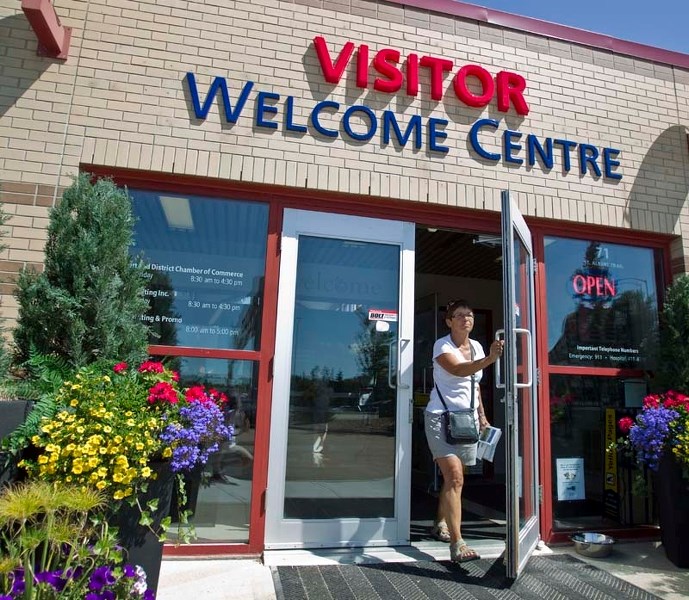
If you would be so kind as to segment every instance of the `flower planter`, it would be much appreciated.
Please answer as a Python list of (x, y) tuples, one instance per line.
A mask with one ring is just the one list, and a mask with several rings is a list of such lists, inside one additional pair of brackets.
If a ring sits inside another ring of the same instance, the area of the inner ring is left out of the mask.
[(34, 402), (31, 400), (18, 399), (14, 400), (4, 400), (0, 402), (0, 439), (7, 437), (24, 422), (27, 416), (33, 407)]
[(689, 568), (689, 545), (687, 541), (689, 537), (689, 480), (682, 477), (682, 470), (671, 452), (667, 450), (661, 459), (656, 479), (656, 486), (661, 534), (661, 539), (668, 559), (677, 566), (683, 568)]
[[(15, 400), (9, 400), (0, 402), (0, 439), (4, 439), (16, 430), (26, 419), (33, 407), (35, 401), (20, 399)], [(16, 464), (19, 460), (11, 455), (11, 453), (0, 451), (0, 489), (16, 481), (18, 472)]]
[[(146, 572), (148, 588), (157, 593), (163, 550), (163, 542), (159, 541), (158, 537), (150, 528), (139, 525), (141, 514), (138, 507), (132, 507), (124, 502), (113, 515), (110, 522), (114, 526), (118, 527), (118, 535), (120, 543), (127, 550), (127, 557), (125, 562), (142, 566)], [(161, 521), (169, 515), (174, 485), (174, 476), (168, 462), (159, 462), (149, 465), (157, 474), (157, 479), (149, 484), (148, 491), (139, 498), (141, 505), (145, 506), (147, 502), (155, 498), (159, 500), (158, 509), (151, 515), (153, 519), (152, 529), (158, 532)]]

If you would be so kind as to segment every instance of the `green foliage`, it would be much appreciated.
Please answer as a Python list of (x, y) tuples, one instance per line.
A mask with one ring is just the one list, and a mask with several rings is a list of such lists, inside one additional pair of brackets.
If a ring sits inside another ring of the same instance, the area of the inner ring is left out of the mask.
[(0, 597), (28, 600), (74, 599), (92, 597), (122, 599), (143, 598), (145, 588), (143, 572), (124, 565), (123, 549), (118, 545), (116, 533), (101, 515), (107, 508), (105, 497), (93, 489), (67, 485), (61, 483), (51, 484), (40, 481), (30, 481), (23, 484), (5, 489), (0, 496)]
[(31, 438), (38, 434), (42, 418), (52, 419), (56, 410), (55, 396), (64, 381), (68, 379), (73, 371), (66, 361), (61, 357), (54, 355), (45, 356), (32, 349), (29, 360), (22, 366), (24, 370), (23, 377), (15, 380), (7, 380), (2, 387), (2, 396), (34, 400), (35, 404), (23, 423), (3, 441), (2, 449), (7, 451), (14, 457), (19, 456), (24, 449), (29, 446)]
[(93, 183), (87, 174), (80, 174), (65, 192), (59, 205), (51, 211), (45, 254), (45, 271), (26, 270), (20, 274), (16, 295), (19, 303), (19, 316), (14, 335), (18, 361), (26, 361), (33, 346), (41, 355), (58, 355), (76, 369), (100, 359), (138, 361), (145, 356), (147, 345), (147, 328), (140, 318), (146, 311), (148, 304), (143, 294), (145, 286), (145, 270), (141, 261), (133, 262), (129, 253), (133, 240), (134, 219), (129, 196), (109, 179), (100, 179)]
[(667, 288), (664, 305), (660, 317), (660, 357), (657, 375), (657, 381), (660, 389), (673, 389), (685, 394), (689, 394), (689, 275), (681, 275)]
[[(4, 379), (7, 375), (11, 362), (11, 354), (7, 346), (6, 340), (4, 335), (6, 330), (4, 323), (4, 318), (0, 318), (0, 380)], [(0, 227), (4, 227), (4, 226), (10, 217), (0, 206)], [(6, 230), (0, 228), (0, 241), (6, 234)], [(0, 242), (0, 252), (4, 251), (8, 245)]]

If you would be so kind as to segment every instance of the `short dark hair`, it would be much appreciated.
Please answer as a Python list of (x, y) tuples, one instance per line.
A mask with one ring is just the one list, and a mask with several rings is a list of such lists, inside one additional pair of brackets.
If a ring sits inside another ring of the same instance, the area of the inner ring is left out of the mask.
[(454, 300), (448, 302), (446, 308), (446, 316), (451, 317), (457, 308), (465, 308), (471, 311), (473, 310), (466, 300), (462, 299)]

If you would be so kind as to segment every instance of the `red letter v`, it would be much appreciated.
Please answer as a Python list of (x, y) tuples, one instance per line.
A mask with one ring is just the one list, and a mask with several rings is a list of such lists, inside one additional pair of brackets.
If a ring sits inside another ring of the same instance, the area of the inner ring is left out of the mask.
[(346, 43), (339, 55), (334, 65), (333, 64), (324, 38), (320, 36), (314, 37), (314, 43), (317, 55), (325, 80), (330, 83), (338, 84), (347, 65), (354, 51), (354, 43), (350, 41)]

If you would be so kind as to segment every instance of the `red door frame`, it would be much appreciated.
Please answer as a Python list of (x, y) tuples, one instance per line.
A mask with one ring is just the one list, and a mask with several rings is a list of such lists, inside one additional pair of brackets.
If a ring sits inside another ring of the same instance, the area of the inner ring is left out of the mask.
[[(538, 387), (539, 433), (539, 480), (542, 487), (541, 518), (541, 538), (548, 543), (569, 543), (572, 531), (555, 531), (553, 527), (554, 510), (552, 498), (553, 483), (551, 465), (549, 386), (550, 374), (564, 374), (589, 376), (644, 377), (644, 370), (594, 367), (574, 367), (548, 364), (547, 314), (545, 254), (544, 237), (549, 236), (578, 239), (593, 239), (603, 242), (645, 247), (655, 250), (662, 258), (656, 264), (658, 307), (662, 306), (662, 293), (671, 276), (670, 251), (671, 236), (588, 225), (573, 225), (542, 219), (526, 218), (534, 238), (534, 255), (537, 261), (536, 282), (536, 342), (537, 364), (540, 370), (540, 381)], [(614, 529), (614, 536), (621, 539), (658, 538), (658, 528), (636, 527)]]
[[(259, 361), (258, 382), (259, 396), (257, 405), (255, 455), (250, 514), (250, 535), (248, 544), (226, 543), (205, 543), (165, 548), (165, 555), (187, 556), (259, 554), (263, 551), (272, 387), (272, 363), (275, 341), (282, 214), (285, 207), (325, 212), (409, 221), (433, 227), (450, 228), (469, 233), (500, 234), (500, 213), (416, 202), (407, 202), (382, 198), (263, 185), (91, 165), (81, 165), (81, 170), (97, 176), (111, 177), (119, 185), (149, 190), (266, 202), (269, 206), (269, 217), (261, 343), (259, 351), (204, 350), (152, 345), (151, 351), (157, 353)], [(545, 293), (544, 236), (551, 236), (599, 240), (605, 242), (649, 247), (662, 252), (662, 263), (659, 267), (659, 293), (670, 278), (670, 236), (598, 226), (573, 224), (539, 218), (525, 217), (534, 239), (534, 255), (537, 265), (535, 286), (536, 318), (536, 355), (541, 375), (538, 387), (539, 435), (539, 474), (544, 496), (540, 508), (541, 536), (546, 542), (566, 542), (570, 533), (553, 531), (553, 519), (549, 405), (549, 375), (554, 373), (588, 375), (641, 376), (643, 371), (601, 368), (548, 366), (547, 309)], [(644, 537), (644, 529), (614, 530), (617, 537)], [(658, 535), (654, 528), (648, 535)]]

